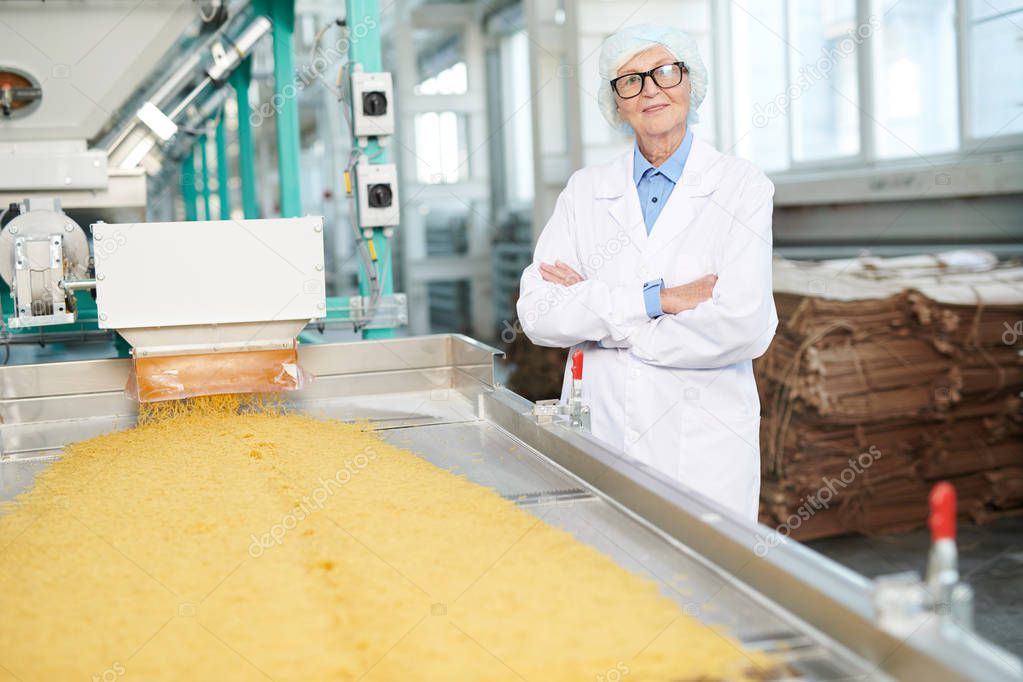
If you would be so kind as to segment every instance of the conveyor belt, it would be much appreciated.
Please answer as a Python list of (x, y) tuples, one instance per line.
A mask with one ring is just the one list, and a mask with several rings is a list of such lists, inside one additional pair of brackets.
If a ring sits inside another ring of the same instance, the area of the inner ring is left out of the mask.
[(393, 444), (414, 451), (436, 465), (462, 475), (472, 481), (491, 488), (552, 525), (561, 528), (615, 560), (620, 565), (661, 585), (662, 592), (678, 603), (686, 613), (710, 625), (724, 625), (749, 648), (777, 653), (790, 662), (794, 679), (829, 680), (866, 676), (870, 679), (889, 679), (867, 662), (820, 638), (806, 635), (806, 629), (744, 588), (729, 576), (721, 574), (682, 546), (620, 509), (610, 501), (507, 432), (484, 419), (386, 430), (384, 437)]
[[(869, 582), (795, 543), (780, 545), (761, 558), (751, 549), (763, 532), (725, 518), (711, 502), (674, 487), (643, 466), (628, 462), (586, 435), (561, 424), (539, 425), (529, 414), (530, 403), (493, 383), (491, 350), (461, 336), (441, 336), (389, 341), (303, 347), (303, 363), (320, 379), (297, 395), (294, 406), (313, 416), (372, 420), (390, 443), (413, 451), (436, 465), (492, 489), (548, 523), (564, 529), (632, 571), (653, 580), (689, 614), (709, 625), (725, 625), (747, 648), (772, 652), (788, 662), (792, 679), (1013, 679), (1013, 657), (972, 635), (949, 643), (928, 627), (901, 638), (874, 624)], [(123, 360), (0, 368), (3, 453), (0, 457), (0, 503), (23, 491), (63, 444), (132, 424), (134, 405), (120, 395), (127, 369)]]

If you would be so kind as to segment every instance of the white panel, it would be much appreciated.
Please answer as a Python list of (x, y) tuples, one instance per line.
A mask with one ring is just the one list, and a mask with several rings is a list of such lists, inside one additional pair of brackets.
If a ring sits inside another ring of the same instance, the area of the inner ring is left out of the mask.
[(107, 156), (103, 151), (87, 150), (84, 140), (59, 141), (0, 143), (0, 186), (5, 190), (102, 190), (108, 187)]
[(10, 120), (0, 118), (0, 136), (7, 140), (93, 139), (145, 78), (151, 75), (160, 60), (197, 22), (197, 5), (189, 0), (148, 0), (141, 2), (62, 0), (3, 0), (0, 4), (0, 36), (4, 65), (17, 68), (29, 74), (41, 84), (43, 96), (38, 109), (28, 116)]
[(93, 226), (99, 324), (103, 328), (124, 329), (144, 327), (236, 323), (320, 318), (325, 312), (322, 217), (286, 219), (244, 220), (117, 224), (98, 223)]

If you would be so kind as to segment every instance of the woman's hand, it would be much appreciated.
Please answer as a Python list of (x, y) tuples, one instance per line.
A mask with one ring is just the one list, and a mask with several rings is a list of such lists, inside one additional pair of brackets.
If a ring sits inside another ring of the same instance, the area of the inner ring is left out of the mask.
[(698, 304), (711, 298), (714, 286), (718, 278), (715, 274), (708, 274), (692, 282), (675, 287), (662, 289), (660, 295), (662, 311), (666, 314), (676, 314), (683, 311), (695, 308)]
[(570, 286), (584, 280), (584, 278), (572, 268), (568, 265), (558, 259), (553, 266), (545, 263), (540, 263), (540, 271), (542, 278), (546, 281), (566, 286)]

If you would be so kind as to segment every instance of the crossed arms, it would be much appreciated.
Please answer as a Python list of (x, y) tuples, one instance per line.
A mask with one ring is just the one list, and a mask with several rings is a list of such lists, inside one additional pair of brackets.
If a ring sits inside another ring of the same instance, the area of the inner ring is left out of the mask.
[(719, 368), (762, 355), (770, 344), (778, 323), (771, 287), (771, 223), (773, 185), (764, 177), (745, 186), (724, 244), (718, 271), (682, 285), (663, 289), (659, 295), (664, 314), (651, 320), (644, 304), (642, 278), (623, 278), (622, 284), (614, 287), (599, 279), (584, 279), (576, 255), (574, 213), (568, 188), (560, 195), (553, 214), (537, 244), (533, 262), (522, 274), (517, 312), (523, 329), (532, 341), (541, 346), (568, 347), (590, 340), (603, 346), (625, 349), (646, 364), (679, 368)]

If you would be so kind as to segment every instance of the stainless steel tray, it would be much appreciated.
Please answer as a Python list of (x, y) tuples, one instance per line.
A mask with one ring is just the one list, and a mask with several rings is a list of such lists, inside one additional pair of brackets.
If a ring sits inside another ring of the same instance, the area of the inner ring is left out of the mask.
[[(373, 420), (385, 439), (511, 499), (548, 523), (563, 528), (628, 569), (653, 580), (689, 614), (709, 625), (724, 625), (749, 649), (771, 651), (787, 662), (794, 679), (1008, 680), (1021, 678), (1018, 659), (976, 636), (959, 631), (950, 634), (935, 617), (905, 637), (887, 630), (876, 623), (871, 582), (793, 541), (778, 545), (762, 556), (753, 550), (770, 529), (735, 522), (712, 501), (680, 487), (565, 423), (538, 424), (531, 414), (532, 403), (494, 383), (493, 357), (498, 351), (457, 334), (377, 341), (301, 346), (301, 361), (318, 379), (309, 387), (289, 396), (290, 403), (307, 414), (333, 418)], [(133, 425), (137, 406), (122, 395), (129, 364), (124, 359), (0, 367), (0, 502), (8, 501), (31, 485), (33, 477), (68, 443)]]

